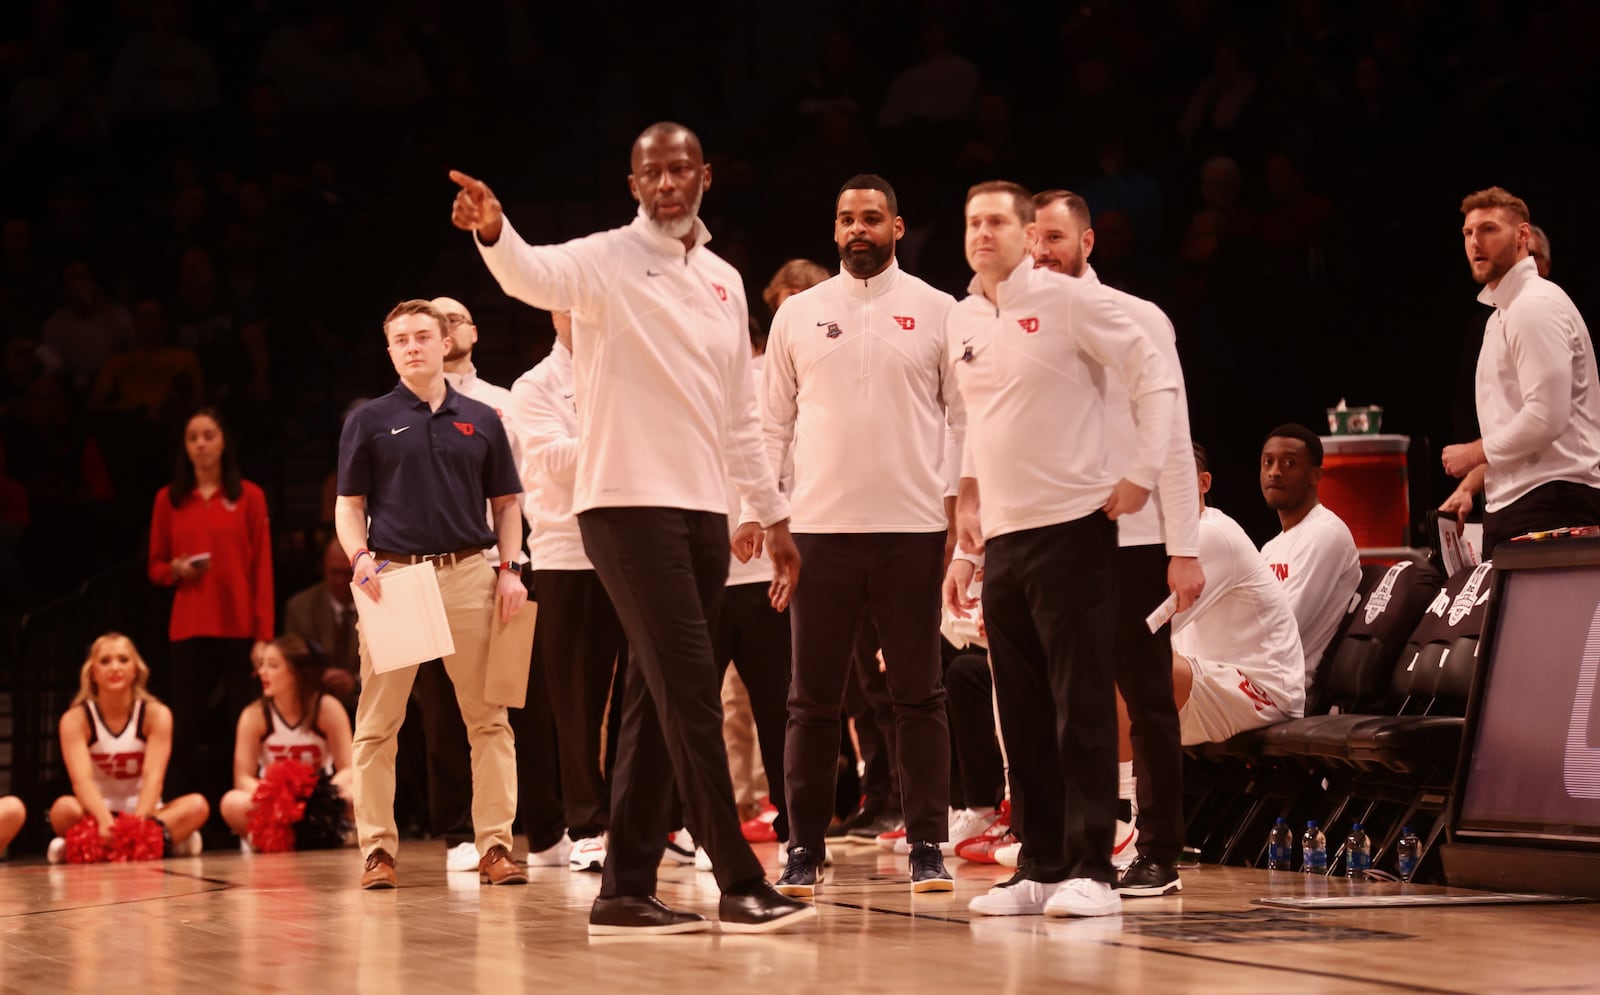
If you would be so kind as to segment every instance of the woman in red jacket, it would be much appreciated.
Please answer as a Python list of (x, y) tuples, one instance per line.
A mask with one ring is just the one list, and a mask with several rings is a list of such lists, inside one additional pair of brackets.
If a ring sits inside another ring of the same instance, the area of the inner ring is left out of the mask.
[(274, 597), (268, 510), (262, 490), (241, 477), (238, 455), (218, 412), (208, 408), (198, 411), (186, 422), (183, 454), (178, 457), (174, 482), (158, 491), (153, 509), (148, 570), (153, 582), (176, 587), (169, 630), (171, 674), (170, 705), (174, 715), (176, 779), (181, 790), (201, 792), (206, 798), (217, 799), (232, 786), (233, 720), (254, 696), (253, 666), (274, 633)]

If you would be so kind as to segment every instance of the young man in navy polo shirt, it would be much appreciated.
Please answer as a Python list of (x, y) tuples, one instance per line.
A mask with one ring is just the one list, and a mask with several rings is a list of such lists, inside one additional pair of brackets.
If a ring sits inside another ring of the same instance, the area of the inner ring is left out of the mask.
[[(383, 322), (390, 356), (401, 381), (393, 391), (358, 408), (347, 420), (341, 436), (335, 521), (338, 538), (352, 562), (354, 580), (362, 594), (378, 601), (382, 595), (381, 565), (387, 575), (405, 569), (436, 569), (456, 652), (442, 661), (454, 687), (471, 746), (473, 778), (472, 806), (481, 881), (493, 884), (526, 883), (526, 873), (511, 859), (512, 824), (516, 811), (515, 748), (505, 706), (489, 706), (482, 697), (493, 613), (508, 621), (527, 600), (519, 572), (504, 562), (496, 569), (482, 554), (492, 544), (509, 551), (521, 547), (520, 484), (505, 431), (495, 410), (456, 391), (444, 378), (443, 364), (449, 341), (443, 316), (426, 301), (412, 300), (397, 305)], [(355, 814), (365, 865), (362, 888), (394, 888), (398, 835), (393, 812), (396, 741), (416, 672), (412, 667), (375, 675), (365, 635), (361, 639), (362, 686), (353, 745)], [(491, 535), (483, 512), (487, 500), (496, 527)]]

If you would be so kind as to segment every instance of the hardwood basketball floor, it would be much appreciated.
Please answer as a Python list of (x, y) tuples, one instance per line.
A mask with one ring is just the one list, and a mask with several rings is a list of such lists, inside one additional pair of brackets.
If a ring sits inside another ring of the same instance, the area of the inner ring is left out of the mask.
[[(1301, 874), (1212, 867), (1185, 870), (1181, 896), (1128, 901), (1121, 917), (1097, 920), (987, 919), (968, 914), (966, 901), (1009, 872), (950, 860), (958, 884), (954, 894), (911, 897), (902, 858), (869, 848), (838, 848), (829, 880), (818, 896), (819, 921), (774, 935), (591, 939), (585, 934), (587, 909), (599, 886), (599, 875), (535, 868), (528, 887), (481, 888), (474, 874), (445, 874), (443, 844), (408, 842), (400, 855), (401, 889), (366, 893), (355, 888), (361, 864), (354, 851), (245, 856), (233, 851), (142, 865), (50, 866), (40, 863), (0, 863), (0, 990), (8, 992), (351, 992), (356, 993), (578, 991), (625, 993), (738, 991), (759, 995), (859, 992), (1027, 992), (1063, 990), (1150, 992), (1540, 992), (1600, 990), (1600, 904), (1289, 911), (1252, 906), (1250, 899), (1272, 895), (1348, 894), (1345, 881), (1306, 882)], [(710, 875), (663, 865), (659, 892), (663, 900), (715, 916), (716, 891)], [(766, 844), (757, 851), (773, 863), (776, 847)]]

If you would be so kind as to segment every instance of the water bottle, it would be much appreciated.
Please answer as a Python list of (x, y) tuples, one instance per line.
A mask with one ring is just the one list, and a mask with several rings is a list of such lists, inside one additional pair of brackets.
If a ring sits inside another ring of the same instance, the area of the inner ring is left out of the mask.
[(1270, 829), (1267, 852), (1267, 866), (1269, 870), (1292, 870), (1293, 834), (1284, 817), (1278, 817), (1274, 826)]
[(1415, 874), (1421, 855), (1421, 841), (1414, 833), (1411, 827), (1407, 826), (1402, 829), (1402, 836), (1397, 844), (1397, 868), (1401, 881), (1410, 882)]
[(1346, 842), (1346, 877), (1352, 879), (1360, 879), (1365, 877), (1365, 873), (1371, 866), (1371, 844), (1362, 823), (1354, 823)]
[(1327, 874), (1327, 848), (1325, 834), (1319, 829), (1316, 820), (1309, 820), (1302, 841), (1302, 871), (1309, 874)]

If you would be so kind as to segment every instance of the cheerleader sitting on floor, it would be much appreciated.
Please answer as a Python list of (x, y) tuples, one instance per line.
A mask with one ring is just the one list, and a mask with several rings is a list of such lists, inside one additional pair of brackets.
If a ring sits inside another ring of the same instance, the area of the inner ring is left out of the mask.
[[(198, 831), (209, 816), (209, 805), (200, 794), (188, 794), (163, 804), (163, 784), (171, 754), (173, 725), (171, 711), (148, 692), (149, 668), (130, 639), (112, 631), (95, 640), (81, 669), (79, 691), (59, 724), (60, 746), (74, 792), (60, 797), (52, 806), (48, 817), (56, 835), (46, 853), (51, 863), (61, 863), (69, 858), (66, 836), (87, 816), (93, 818), (99, 846), (87, 845), (76, 859), (106, 859), (89, 853), (112, 848), (114, 823), (118, 814), (156, 820), (165, 839), (160, 855), (193, 855), (201, 852)], [(159, 855), (139, 852), (138, 857)]]
[(271, 764), (281, 760), (296, 760), (319, 773), (330, 772), (332, 784), (342, 798), (351, 798), (352, 729), (344, 706), (334, 697), (321, 693), (322, 664), (299, 636), (284, 635), (267, 646), (258, 673), (264, 695), (241, 713), (237, 726), (234, 765), (235, 787), (222, 797), (221, 812), (228, 825), (248, 844), (257, 789)]

